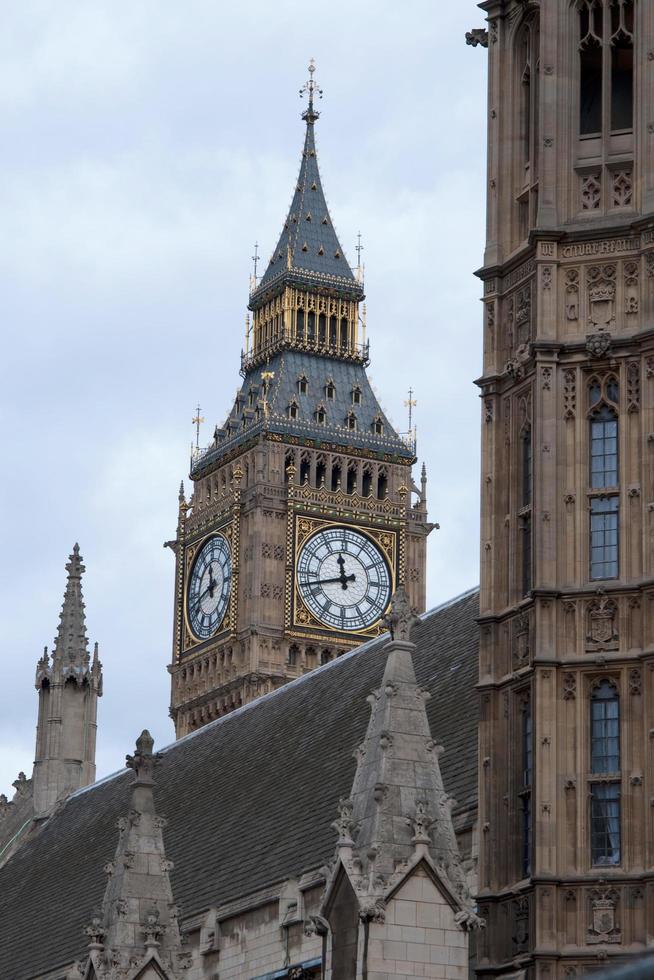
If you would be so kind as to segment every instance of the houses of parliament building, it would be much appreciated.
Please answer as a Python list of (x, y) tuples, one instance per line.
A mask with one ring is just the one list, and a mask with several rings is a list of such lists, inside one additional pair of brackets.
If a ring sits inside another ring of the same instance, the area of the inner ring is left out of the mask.
[(484, 26), (470, 27), (466, 57), (488, 57), (487, 236), (479, 277), (483, 298), (481, 404), (480, 587), (425, 611), (426, 540), (430, 532), (426, 469), (416, 470), (416, 443), (392, 428), (366, 375), (375, 329), (366, 335), (364, 281), (348, 263), (325, 200), (316, 149), (319, 92), (312, 63), (306, 85), (300, 165), (287, 215), (264, 273), (252, 280), (238, 394), (209, 446), (193, 455), (188, 496), (180, 489), (174, 556), (174, 625), (169, 673), (176, 741), (159, 753), (144, 729), (122, 773), (95, 781), (95, 742), (103, 666), (87, 642), (80, 547), (72, 549), (55, 647), (36, 664), (36, 759), (31, 777), (19, 774), (12, 800), (0, 796), (0, 977), (4, 980), (387, 980), (426, 977), (454, 980), (563, 980), (618, 971), (641, 959), (643, 978), (654, 972), (654, 764), (654, 4), (649, 0), (484, 0)]

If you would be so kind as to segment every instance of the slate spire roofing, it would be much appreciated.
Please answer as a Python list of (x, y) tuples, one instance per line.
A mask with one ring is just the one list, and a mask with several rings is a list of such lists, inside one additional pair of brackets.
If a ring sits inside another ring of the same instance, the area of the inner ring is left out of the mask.
[(85, 568), (78, 543), (76, 543), (66, 565), (68, 576), (58, 629), (53, 652), (53, 664), (71, 665), (84, 668), (89, 666), (88, 640), (85, 619), (85, 605), (83, 599), (81, 579)]
[(151, 974), (145, 971), (146, 964), (156, 965), (156, 975), (168, 980), (176, 980), (188, 956), (182, 952), (177, 907), (174, 903), (169, 873), (174, 865), (165, 856), (162, 831), (166, 821), (156, 814), (153, 792), (155, 767), (162, 756), (153, 752), (154, 742), (149, 732), (145, 729), (137, 740), (135, 753), (126, 757), (126, 765), (135, 772), (129, 812), (118, 819), (119, 839), (114, 859), (103, 868), (108, 877), (100, 915), (96, 915), (84, 930), (89, 938), (89, 962), (84, 975), (87, 980), (113, 978), (118, 965), (127, 980)]
[(363, 289), (350, 268), (334, 227), (325, 196), (318, 164), (315, 137), (315, 123), (320, 116), (314, 106), (314, 95), (323, 95), (313, 78), (315, 67), (312, 62), (309, 67), (310, 79), (300, 91), (309, 95), (308, 107), (301, 116), (307, 124), (299, 174), (287, 217), (265, 273), (251, 297), (251, 306), (256, 306), (258, 298), (267, 292), (269, 287), (288, 278), (294, 281), (306, 279), (307, 285), (314, 286), (320, 283), (359, 299), (363, 298)]

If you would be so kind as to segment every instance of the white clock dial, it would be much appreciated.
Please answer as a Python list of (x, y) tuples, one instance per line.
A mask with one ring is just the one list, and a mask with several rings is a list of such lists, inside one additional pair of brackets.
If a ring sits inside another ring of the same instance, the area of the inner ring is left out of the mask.
[(187, 612), (189, 624), (195, 636), (199, 639), (208, 639), (217, 631), (224, 618), (230, 597), (232, 570), (230, 545), (224, 535), (215, 535), (205, 542), (195, 558), (189, 578), (187, 597)]
[(324, 528), (308, 539), (300, 550), (297, 568), (297, 584), (303, 602), (317, 620), (330, 628), (346, 631), (359, 631), (371, 627), (383, 616), (391, 599), (391, 578), (388, 565), (379, 548), (365, 535), (347, 527)]

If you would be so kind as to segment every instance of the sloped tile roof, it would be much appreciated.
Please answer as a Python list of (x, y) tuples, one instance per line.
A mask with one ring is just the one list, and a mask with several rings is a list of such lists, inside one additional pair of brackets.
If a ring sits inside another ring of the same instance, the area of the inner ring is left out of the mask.
[[(167, 856), (175, 862), (172, 879), (175, 898), (186, 917), (322, 866), (332, 856), (336, 837), (331, 827), (339, 797), (349, 795), (355, 770), (353, 751), (365, 735), (369, 712), (366, 696), (382, 680), (384, 636), (209, 725), (166, 749), (156, 773), (155, 795), (158, 812), (170, 820), (165, 835)], [(127, 770), (76, 793), (0, 870), (0, 977), (7, 980), (26, 980), (85, 955), (83, 928), (101, 901), (105, 886), (104, 864), (114, 856), (117, 840), (116, 819), (127, 812), (132, 773)], [(427, 705), (432, 736), (446, 747), (441, 763), (446, 790), (457, 799), (459, 812), (475, 808), (477, 788), (477, 589), (426, 614), (414, 631), (417, 681), (433, 693)]]

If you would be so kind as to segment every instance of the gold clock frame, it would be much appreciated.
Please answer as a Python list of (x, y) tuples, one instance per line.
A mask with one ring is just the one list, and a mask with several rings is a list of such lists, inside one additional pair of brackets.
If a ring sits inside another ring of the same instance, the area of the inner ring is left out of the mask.
[(385, 526), (379, 527), (341, 519), (332, 520), (314, 517), (300, 513), (289, 514), (289, 521), (292, 537), (292, 562), (286, 568), (285, 630), (288, 635), (307, 638), (311, 637), (322, 642), (327, 636), (342, 639), (358, 637), (369, 638), (378, 636), (386, 630), (381, 619), (372, 626), (362, 630), (341, 631), (327, 626), (315, 618), (303, 602), (298, 585), (298, 570), (297, 565), (301, 548), (308, 539), (324, 528), (347, 527), (365, 536), (379, 549), (387, 563), (390, 573), (391, 595), (395, 592), (400, 560), (400, 531)]
[[(238, 567), (235, 561), (235, 538), (233, 521), (228, 522), (215, 528), (185, 546), (183, 562), (182, 607), (183, 625), (184, 623), (181, 657), (187, 656), (196, 649), (204, 645), (215, 642), (227, 636), (232, 630), (232, 625), (235, 621), (236, 606), (237, 577), (234, 570)], [(232, 567), (232, 580), (229, 601), (224, 615), (215, 633), (211, 636), (203, 639), (199, 638), (194, 634), (188, 618), (188, 604), (187, 600), (189, 577), (192, 566), (199, 551), (203, 548), (207, 541), (220, 535), (228, 542)]]

